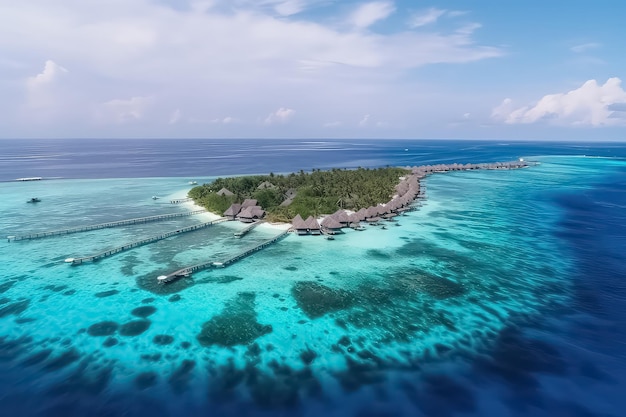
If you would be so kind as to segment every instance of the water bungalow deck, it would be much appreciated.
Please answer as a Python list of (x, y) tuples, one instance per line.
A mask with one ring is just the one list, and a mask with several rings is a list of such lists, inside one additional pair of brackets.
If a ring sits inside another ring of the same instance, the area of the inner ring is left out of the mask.
[(44, 238), (49, 237), (76, 233), (100, 229), (118, 227), (128, 225), (138, 224), (188, 216), (204, 213), (207, 211), (203, 209), (188, 212), (178, 213), (173, 213), (137, 218), (123, 220), (93, 225), (71, 228), (59, 230), (36, 233), (25, 235), (7, 236), (8, 241), (29, 240)]
[(161, 284), (169, 283), (179, 278), (187, 277), (193, 273), (202, 270), (212, 268), (223, 268), (268, 246), (278, 241), (287, 236), (288, 231), (282, 231), (279, 235), (267, 240), (252, 248), (224, 260), (220, 261), (210, 260), (202, 263), (187, 267), (181, 269), (167, 275), (162, 275), (157, 277), (157, 281)]
[(79, 265), (83, 263), (96, 261), (133, 248), (168, 238), (172, 236), (209, 227), (226, 220), (224, 217), (213, 221), (202, 223), (168, 232), (133, 242), (89, 256), (73, 258), (68, 258), (64, 261), (73, 265)]

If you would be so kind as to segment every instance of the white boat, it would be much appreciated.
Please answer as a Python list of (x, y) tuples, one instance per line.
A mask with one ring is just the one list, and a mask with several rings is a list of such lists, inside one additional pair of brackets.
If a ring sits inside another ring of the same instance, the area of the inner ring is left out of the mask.
[(197, 185), (197, 181), (189, 181), (189, 184), (192, 185)]

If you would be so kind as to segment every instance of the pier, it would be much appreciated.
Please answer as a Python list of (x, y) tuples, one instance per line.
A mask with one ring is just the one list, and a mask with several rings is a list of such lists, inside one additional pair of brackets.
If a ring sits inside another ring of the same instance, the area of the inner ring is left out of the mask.
[(253, 223), (247, 226), (243, 229), (235, 233), (234, 235), (236, 238), (240, 238), (244, 236), (253, 229), (259, 225), (260, 224), (265, 222), (261, 220)]
[(96, 261), (133, 248), (151, 243), (168, 238), (172, 236), (209, 227), (226, 220), (224, 217), (213, 221), (202, 223), (168, 232), (133, 242), (89, 256), (74, 258), (68, 258), (64, 261), (73, 265), (79, 265), (83, 263)]
[(44, 232), (36, 233), (25, 235), (9, 236), (7, 237), (8, 241), (29, 240), (44, 238), (49, 237), (76, 233), (107, 228), (111, 228), (129, 225), (145, 223), (157, 221), (206, 213), (205, 209), (179, 213), (174, 213), (137, 218), (99, 224)]
[(191, 198), (183, 198), (181, 199), (174, 199), (170, 200), (170, 203), (173, 204), (179, 204), (187, 202), (190, 202), (194, 200)]
[(284, 231), (275, 237), (271, 238), (252, 248), (224, 260), (220, 261), (211, 260), (198, 264), (180, 269), (170, 274), (157, 277), (157, 281), (161, 284), (169, 283), (179, 278), (190, 276), (193, 272), (211, 268), (222, 268), (234, 263), (245, 257), (263, 249), (287, 236), (288, 231)]

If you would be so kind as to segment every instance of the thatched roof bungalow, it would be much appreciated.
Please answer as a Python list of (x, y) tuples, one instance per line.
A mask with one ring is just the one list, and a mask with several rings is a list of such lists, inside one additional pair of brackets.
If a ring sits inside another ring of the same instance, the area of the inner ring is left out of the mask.
[(253, 206), (257, 206), (257, 200), (255, 199), (245, 199), (242, 204), (242, 208), (252, 207)]
[(296, 230), (299, 235), (303, 235), (308, 234), (308, 228), (305, 222), (300, 215), (301, 214), (297, 214), (292, 220), (292, 227)]
[(334, 234), (341, 231), (341, 228), (344, 226), (334, 217), (336, 216), (332, 215), (324, 218), (321, 223), (321, 226), (325, 233)]
[(318, 222), (313, 216), (309, 216), (305, 221), (306, 226), (310, 233), (316, 235), (321, 233), (320, 226)]
[(223, 213), (224, 217), (226, 217), (230, 220), (234, 220), (241, 210), (242, 207), (241, 204), (233, 204)]
[(260, 190), (263, 189), (271, 189), (276, 188), (276, 186), (268, 181), (264, 181), (256, 188)]
[(238, 215), (237, 218), (241, 221), (245, 223), (251, 223), (264, 217), (265, 211), (259, 206), (251, 206), (247, 207), (244, 207)]
[(221, 188), (216, 194), (222, 196), (232, 196), (235, 194), (229, 190), (225, 188)]
[(332, 216), (336, 221), (345, 226), (350, 222), (349, 216), (348, 215), (344, 210), (340, 209), (335, 212)]

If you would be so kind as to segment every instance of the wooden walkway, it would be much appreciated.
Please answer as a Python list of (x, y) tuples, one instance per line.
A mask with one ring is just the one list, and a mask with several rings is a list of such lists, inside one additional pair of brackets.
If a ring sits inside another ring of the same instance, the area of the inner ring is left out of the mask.
[(254, 222), (253, 223), (247, 226), (243, 229), (235, 233), (234, 235), (236, 238), (240, 238), (244, 236), (249, 232), (260, 224), (265, 222), (262, 220)]
[(170, 200), (170, 203), (173, 204), (179, 204), (192, 201), (194, 200), (191, 198), (182, 198), (180, 199), (176, 199)]
[(172, 236), (209, 227), (226, 220), (224, 217), (213, 221), (202, 223), (168, 232), (130, 243), (93, 255), (84, 257), (72, 258), (68, 258), (64, 261), (73, 265), (79, 265), (88, 262), (93, 262), (106, 257), (140, 246), (168, 238)]
[(182, 277), (188, 277), (194, 272), (211, 268), (222, 268), (234, 263), (243, 258), (263, 249), (287, 236), (288, 231), (284, 231), (273, 238), (269, 239), (254, 247), (236, 255), (221, 261), (210, 260), (202, 263), (187, 267), (181, 269), (167, 275), (162, 275), (157, 278), (158, 282), (162, 284), (168, 283)]
[(26, 235), (10, 236), (7, 237), (8, 241), (27, 240), (37, 239), (49, 237), (76, 233), (100, 229), (118, 227), (123, 226), (157, 221), (206, 213), (206, 210), (198, 210), (180, 213), (174, 213), (137, 218), (99, 224), (44, 232), (30, 234)]

